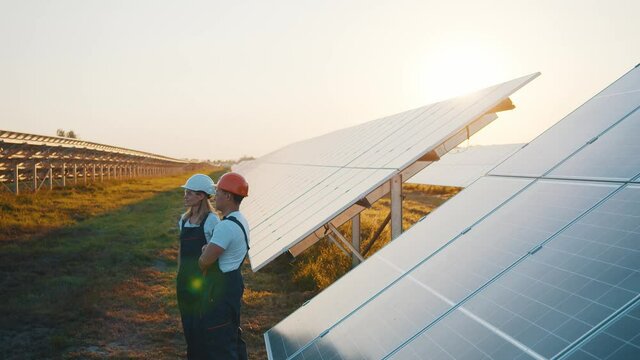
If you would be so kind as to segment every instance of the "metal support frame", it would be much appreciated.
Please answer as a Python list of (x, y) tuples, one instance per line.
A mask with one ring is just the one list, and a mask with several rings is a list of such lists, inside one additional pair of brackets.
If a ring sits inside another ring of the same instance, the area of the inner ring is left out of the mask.
[(15, 194), (18, 195), (19, 193), (19, 164), (16, 164), (15, 167), (14, 171), (15, 179)]
[(37, 167), (38, 163), (36, 162), (34, 162), (33, 166), (33, 170), (34, 192), (37, 192), (39, 188), (38, 185), (38, 174)]
[[(352, 226), (351, 230), (352, 236), (352, 244), (354, 248), (360, 251), (361, 234), (360, 229), (360, 213), (356, 214), (351, 220), (351, 224)], [(354, 254), (352, 254), (352, 267), (357, 266), (362, 261)]]
[(38, 185), (38, 182), (39, 178), (37, 174), (37, 165), (38, 164), (34, 165), (34, 192), (38, 192), (40, 189), (45, 183), (49, 175), (49, 171), (48, 170), (44, 177)]
[[(330, 231), (327, 235), (332, 241), (336, 242), (336, 238), (333, 238), (332, 233), (341, 241), (343, 245), (351, 251), (352, 255), (358, 258), (361, 262), (365, 260), (362, 256), (352, 245), (340, 232), (333, 224), (329, 223), (326, 225), (326, 229)], [(344, 248), (343, 247), (343, 251), (349, 255)]]
[(401, 174), (397, 174), (390, 180), (390, 184), (391, 192), (390, 190), (391, 210), (391, 241), (402, 235), (402, 178)]

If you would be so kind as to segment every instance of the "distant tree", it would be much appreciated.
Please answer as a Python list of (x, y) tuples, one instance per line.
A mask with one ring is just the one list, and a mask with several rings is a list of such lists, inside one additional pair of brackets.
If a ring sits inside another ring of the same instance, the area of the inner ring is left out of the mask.
[(66, 131), (66, 133), (64, 129), (57, 129), (56, 134), (57, 136), (61, 137), (65, 137), (70, 138), (77, 139), (79, 138), (77, 134), (72, 130)]
[(238, 162), (253, 160), (255, 160), (255, 157), (246, 155), (243, 155), (243, 156), (239, 158)]

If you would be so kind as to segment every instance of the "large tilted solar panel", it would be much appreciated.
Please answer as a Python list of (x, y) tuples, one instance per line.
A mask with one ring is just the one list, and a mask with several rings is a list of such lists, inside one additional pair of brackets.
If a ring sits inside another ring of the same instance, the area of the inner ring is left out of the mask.
[(514, 92), (539, 75), (532, 74), (458, 98), (437, 103), (342, 130), (291, 145), (253, 161), (233, 168), (245, 176), (252, 187), (251, 195), (242, 207), (251, 224), (251, 247), (249, 255), (253, 271), (257, 270), (310, 235), (400, 172), (433, 150), (446, 152), (496, 118), (492, 111)]
[[(608, 119), (607, 123), (585, 111), (578, 118), (575, 111), (495, 169), (508, 168), (535, 175), (528, 177), (520, 173), (484, 176), (266, 333), (265, 339), (270, 359), (424, 359), (483, 359), (606, 358), (610, 354), (628, 354), (638, 347), (639, 324), (631, 314), (640, 301), (640, 185), (634, 184), (640, 177), (640, 165), (629, 151), (640, 142), (637, 113), (640, 96), (633, 105), (617, 97), (640, 93), (640, 68), (636, 68), (580, 108), (593, 108), (592, 101), (616, 114), (600, 113)], [(572, 133), (565, 121), (590, 130), (560, 146), (567, 156), (562, 157), (552, 152), (534, 158), (535, 148), (562, 139), (557, 132)], [(622, 321), (635, 327), (623, 333), (615, 324)]]

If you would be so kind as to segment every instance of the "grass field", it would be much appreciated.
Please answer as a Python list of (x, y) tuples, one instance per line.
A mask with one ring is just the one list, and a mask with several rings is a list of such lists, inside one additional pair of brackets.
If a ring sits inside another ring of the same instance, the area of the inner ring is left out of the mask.
[[(14, 195), (0, 192), (0, 295), (3, 300), (0, 309), (0, 354), (3, 359), (48, 358), (111, 358), (172, 359), (184, 357), (184, 345), (176, 303), (174, 287), (177, 249), (176, 219), (183, 210), (181, 185), (187, 176), (183, 175), (156, 179), (147, 178), (31, 194)], [(242, 322), (252, 359), (266, 359), (262, 334), (348, 270), (351, 261), (333, 245), (322, 241), (291, 264), (283, 256), (257, 273), (252, 273), (247, 264), (243, 265), (246, 286)], [(456, 189), (405, 185), (405, 229), (458, 190)], [(388, 199), (383, 199), (362, 214), (363, 248), (388, 211)], [(379, 248), (389, 240), (387, 228), (373, 248)], [(348, 234), (348, 223), (343, 230)], [(212, 174), (215, 178), (221, 171)]]

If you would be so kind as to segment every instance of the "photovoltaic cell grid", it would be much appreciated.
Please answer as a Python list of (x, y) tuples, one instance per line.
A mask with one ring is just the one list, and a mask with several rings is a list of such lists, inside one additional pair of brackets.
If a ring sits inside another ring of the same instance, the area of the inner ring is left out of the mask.
[[(490, 332), (507, 342), (502, 345), (511, 352), (510, 358), (552, 358), (604, 321), (627, 303), (637, 300), (640, 288), (640, 186), (629, 186), (624, 188), (546, 243), (535, 255), (528, 256), (506, 273), (456, 309), (457, 315), (452, 318), (447, 317), (432, 327), (446, 329), (457, 334), (467, 333), (462, 339), (481, 339)], [(416, 353), (428, 354), (432, 348), (446, 347), (446, 343), (439, 347), (440, 341), (432, 336), (430, 328), (424, 334), (411, 340), (392, 357), (406, 358), (405, 354)], [(463, 341), (454, 349), (459, 353), (474, 352), (477, 341)], [(480, 325), (477, 333), (469, 333), (471, 329), (463, 329), (470, 321)], [(483, 350), (489, 358), (496, 358), (488, 351), (507, 351), (499, 347), (491, 346)], [(640, 328), (635, 327), (636, 334), (640, 333)], [(456, 318), (466, 318), (470, 320), (461, 321)]]
[[(632, 183), (638, 182), (640, 171), (635, 149), (640, 140), (637, 110), (640, 103), (640, 69), (636, 68), (620, 79), (499, 166), (492, 173), (473, 184), (265, 334), (270, 358), (321, 359), (429, 358), (458, 359), (624, 358), (629, 354), (637, 355), (640, 329), (637, 316), (640, 288), (640, 186)], [(576, 136), (546, 154), (544, 147), (572, 134), (566, 121), (573, 124)], [(600, 108), (598, 115), (580, 109), (594, 109), (594, 100)], [(333, 299), (342, 298), (338, 307), (332, 307)]]
[(570, 360), (577, 360), (582, 359), (593, 360), (597, 359), (620, 360), (635, 359), (640, 353), (640, 332), (636, 329), (640, 328), (640, 304), (636, 303), (628, 312), (623, 314), (610, 323), (606, 328), (587, 341), (566, 358)]
[(252, 186), (251, 195), (242, 207), (251, 224), (251, 247), (249, 255), (253, 271), (257, 270), (320, 228), (433, 149), (444, 144), (454, 147), (465, 138), (463, 136), (455, 145), (447, 142), (467, 132), (473, 133), (496, 117), (491, 111), (514, 92), (539, 75), (533, 74), (476, 92), (467, 96), (437, 103), (335, 132), (289, 146), (251, 162), (241, 164), (233, 169), (244, 175)]

